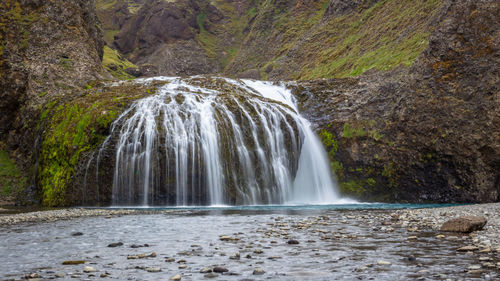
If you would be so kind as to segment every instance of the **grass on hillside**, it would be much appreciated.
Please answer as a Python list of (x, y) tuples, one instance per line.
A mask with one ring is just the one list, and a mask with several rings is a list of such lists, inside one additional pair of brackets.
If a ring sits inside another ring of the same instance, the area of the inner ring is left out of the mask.
[(102, 64), (107, 71), (116, 78), (123, 80), (135, 79), (135, 77), (123, 71), (128, 68), (133, 68), (137, 67), (137, 66), (121, 56), (117, 51), (107, 46), (104, 47), (104, 52)]

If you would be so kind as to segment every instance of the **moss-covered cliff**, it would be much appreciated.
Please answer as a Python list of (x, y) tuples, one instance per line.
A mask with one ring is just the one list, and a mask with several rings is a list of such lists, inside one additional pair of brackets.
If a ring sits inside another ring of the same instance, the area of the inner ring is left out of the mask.
[[(0, 2), (0, 78), (0, 139), (3, 159), (7, 157), (11, 160), (2, 161), (2, 172), (0, 182), (12, 182), (8, 177), (18, 178), (16, 186), (22, 186), (23, 193), (18, 198), (23, 202), (38, 202), (39, 184), (37, 177), (39, 149), (44, 137), (44, 127), (39, 125), (42, 113), (49, 104), (63, 105), (82, 93), (89, 81), (105, 78), (105, 74), (101, 64), (103, 42), (99, 22), (96, 16), (94, 1), (27, 1), (4, 0)], [(5, 163), (12, 163), (17, 169), (6, 168), (11, 171), (4, 179)], [(10, 189), (3, 184), (2, 190)]]

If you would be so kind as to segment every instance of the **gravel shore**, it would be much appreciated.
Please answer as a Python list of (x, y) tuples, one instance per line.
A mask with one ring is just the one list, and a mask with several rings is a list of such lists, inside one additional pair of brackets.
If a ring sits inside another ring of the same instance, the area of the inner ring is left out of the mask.
[(457, 217), (464, 216), (479, 216), (487, 219), (487, 223), (483, 229), (470, 234), (473, 243), (478, 247), (486, 250), (490, 249), (500, 251), (500, 203), (491, 203), (487, 204), (482, 204), (455, 206), (451, 207), (435, 208), (421, 209), (399, 210), (395, 213), (400, 215), (400, 220), (403, 221), (403, 226), (407, 226), (409, 228), (432, 229), (438, 231), (444, 222)]
[[(474, 243), (478, 246), (483, 248), (490, 247), (494, 249), (500, 248), (500, 203), (491, 203), (487, 204), (481, 204), (436, 208), (414, 209), (404, 209), (393, 211), (389, 211), (384, 215), (381, 214), (380, 220), (392, 219), (393, 221), (397, 216), (398, 224), (409, 229), (429, 230), (430, 229), (438, 231), (443, 223), (448, 220), (461, 216), (481, 216), (487, 218), (487, 223), (483, 230), (477, 231), (471, 234)], [(10, 225), (22, 223), (49, 222), (83, 217), (132, 215), (145, 214), (154, 214), (176, 212), (173, 210), (151, 210), (129, 209), (96, 209), (74, 208), (55, 210), (31, 212), (8, 215), (0, 215), (0, 225)]]
[(66, 220), (76, 218), (85, 217), (108, 216), (117, 216), (128, 215), (145, 214), (166, 213), (171, 211), (157, 211), (143, 210), (121, 209), (96, 209), (74, 208), (69, 208), (67, 209), (45, 211), (41, 211), (20, 213), (11, 215), (2, 215), (0, 211), (0, 225), (12, 225), (21, 223), (50, 222), (61, 220)]

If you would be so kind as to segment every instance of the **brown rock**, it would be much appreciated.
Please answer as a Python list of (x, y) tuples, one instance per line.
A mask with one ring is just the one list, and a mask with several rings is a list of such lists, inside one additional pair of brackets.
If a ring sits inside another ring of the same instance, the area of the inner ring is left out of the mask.
[(474, 216), (463, 216), (448, 221), (443, 224), (441, 228), (441, 231), (457, 232), (468, 233), (482, 229), (487, 222), (486, 218), (482, 217)]

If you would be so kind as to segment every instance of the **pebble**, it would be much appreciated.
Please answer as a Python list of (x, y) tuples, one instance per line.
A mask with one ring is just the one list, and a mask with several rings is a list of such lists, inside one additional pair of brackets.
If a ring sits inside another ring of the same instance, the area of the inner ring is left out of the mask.
[(229, 259), (238, 260), (240, 259), (240, 253), (238, 252), (234, 253), (229, 257)]
[(81, 236), (84, 234), (81, 232), (75, 232), (71, 233), (71, 236)]
[(187, 268), (187, 265), (183, 264), (178, 266), (179, 269), (183, 269)]
[(226, 267), (220, 266), (216, 266), (213, 268), (213, 272), (220, 273), (228, 272), (228, 269)]
[(378, 260), (377, 264), (380, 265), (391, 265), (391, 263), (387, 261), (382, 260)]
[(481, 266), (479, 265), (472, 265), (468, 267), (468, 270), (477, 270), (481, 268)]
[(208, 267), (204, 268), (203, 267), (200, 271), (200, 273), (211, 273), (213, 271), (212, 268)]
[(146, 271), (152, 273), (160, 272), (162, 271), (160, 267), (148, 267), (147, 266)]
[(253, 272), (253, 275), (262, 275), (266, 272), (261, 268), (255, 268)]
[(86, 262), (82, 260), (69, 260), (67, 261), (63, 261), (62, 264), (65, 265), (72, 265), (83, 264)]
[(297, 240), (291, 239), (289, 240), (288, 240), (287, 244), (294, 245), (299, 244), (299, 241)]
[(123, 245), (123, 243), (121, 242), (115, 242), (117, 243), (112, 243), (107, 246), (108, 247), (118, 247)]
[(458, 250), (456, 251), (473, 251), (478, 249), (478, 247), (470, 245), (466, 246), (456, 249)]
[(168, 257), (166, 259), (165, 257), (165, 262), (173, 262), (176, 260), (174, 258)]
[(181, 275), (179, 274), (175, 275), (174, 276), (169, 279), (175, 281), (180, 281), (181, 279)]
[(219, 275), (215, 273), (208, 273), (203, 276), (206, 278), (217, 278)]
[(97, 272), (98, 270), (96, 268), (88, 266), (85, 266), (83, 270), (83, 272), (88, 273)]

